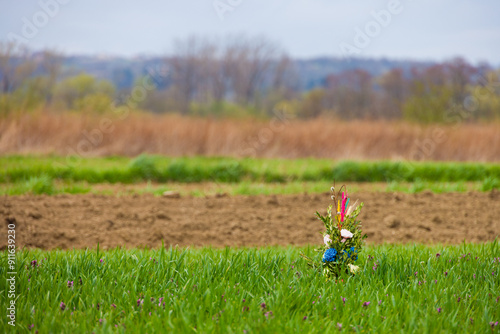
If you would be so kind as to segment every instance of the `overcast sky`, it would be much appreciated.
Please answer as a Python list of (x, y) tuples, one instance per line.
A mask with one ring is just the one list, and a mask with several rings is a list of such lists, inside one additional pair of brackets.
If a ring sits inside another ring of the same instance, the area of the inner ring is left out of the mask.
[[(219, 37), (231, 34), (263, 35), (278, 43), (293, 57), (339, 56), (353, 54), (363, 57), (385, 57), (401, 59), (430, 60), (442, 60), (461, 55), (472, 62), (487, 61), (495, 65), (500, 65), (500, 1), (496, 0), (399, 0), (356, 0), (141, 0), (51, 0), (29, 1), (0, 0), (0, 40), (17, 39), (34, 49), (53, 48), (68, 54), (98, 54), (130, 56), (167, 54), (171, 52), (173, 41), (192, 35)], [(377, 22), (373, 13), (379, 13)]]

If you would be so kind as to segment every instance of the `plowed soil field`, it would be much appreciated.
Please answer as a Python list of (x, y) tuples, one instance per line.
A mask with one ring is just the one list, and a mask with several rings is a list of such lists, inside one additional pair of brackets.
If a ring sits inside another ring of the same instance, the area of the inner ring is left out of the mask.
[[(251, 246), (320, 244), (323, 240), (319, 233), (323, 228), (322, 223), (313, 214), (317, 210), (324, 214), (331, 201), (329, 193), (273, 196), (237, 196), (164, 198), (151, 195), (110, 196), (90, 194), (80, 195), (37, 196), (29, 195), (0, 197), (0, 220), (4, 226), (9, 223), (16, 223), (16, 246), (48, 249), (95, 248), (99, 242), (100, 248), (127, 247), (159, 247), (163, 239), (165, 245), (194, 246)], [(452, 243), (493, 241), (500, 233), (500, 192), (480, 192), (436, 194), (426, 192), (415, 194), (364, 192), (353, 194), (351, 201), (357, 198), (365, 203), (360, 219), (367, 234), (369, 243)], [(0, 249), (6, 249), (7, 237), (0, 239)]]

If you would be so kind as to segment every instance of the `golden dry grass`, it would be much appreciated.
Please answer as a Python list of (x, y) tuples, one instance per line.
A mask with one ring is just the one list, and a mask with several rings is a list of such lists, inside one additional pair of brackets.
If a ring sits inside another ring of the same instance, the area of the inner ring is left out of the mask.
[(82, 156), (97, 156), (116, 155), (133, 156), (143, 153), (160, 154), (172, 156), (204, 155), (209, 156), (249, 156), (290, 158), (305, 157), (316, 157), (342, 159), (394, 159), (460, 161), (500, 161), (500, 124), (462, 124), (425, 126), (400, 122), (378, 121), (362, 121), (344, 122), (322, 119), (303, 121), (276, 117), (271, 120), (219, 120), (171, 115), (131, 114), (126, 117), (66, 114), (56, 114), (47, 112), (6, 117), (0, 119), (0, 154), (78, 154)]

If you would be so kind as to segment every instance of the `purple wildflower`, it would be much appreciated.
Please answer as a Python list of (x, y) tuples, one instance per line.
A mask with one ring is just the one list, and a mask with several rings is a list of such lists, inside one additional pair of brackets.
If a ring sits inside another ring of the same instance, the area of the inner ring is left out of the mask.
[(74, 287), (73, 286), (73, 281), (68, 281), (67, 283), (67, 287), (70, 288)]
[(103, 263), (103, 259), (101, 257), (100, 262)]
[(265, 309), (266, 308), (266, 304), (265, 303), (261, 303), (261, 305), (260, 305), (262, 309)]
[(498, 321), (494, 322), (491, 322), (489, 323), (492, 329), (498, 325)]
[(436, 254), (436, 258), (438, 258), (442, 255), (439, 253), (438, 253)]
[(442, 308), (441, 310), (440, 306), (438, 309), (437, 307), (437, 312), (440, 313), (441, 313)]
[(266, 317), (267, 319), (268, 317), (273, 315), (273, 313), (274, 312), (271, 311), (267, 312), (264, 314)]
[(158, 306), (161, 306), (162, 301), (163, 303), (164, 297), (160, 297), (159, 299), (159, 303)]
[(140, 297), (137, 301), (137, 306), (139, 306), (143, 303), (143, 299), (140, 299)]
[(61, 302), (60, 304), (60, 308), (63, 312), (65, 310), (66, 306), (64, 303), (65, 302)]
[(304, 322), (307, 318), (307, 316), (304, 316), (303, 319)]
[(449, 275), (448, 274), (447, 270), (445, 273), (445, 276)]
[(103, 319), (99, 319), (99, 323), (102, 323), (103, 321)]
[(116, 304), (115, 305), (114, 303), (110, 305), (114, 308), (118, 307), (116, 305)]
[(36, 267), (37, 265), (37, 260), (33, 260), (31, 263), (32, 268), (33, 267)]
[(457, 302), (460, 302), (461, 298), (459, 297), (458, 296)]
[(341, 323), (337, 323), (337, 328), (338, 326), (339, 331), (342, 330), (342, 324)]
[(346, 298), (342, 297), (343, 304), (345, 305)]
[(366, 307), (370, 305), (370, 302), (366, 301), (363, 303), (363, 307)]
[(381, 305), (382, 301), (380, 300), (379, 299), (378, 305)]

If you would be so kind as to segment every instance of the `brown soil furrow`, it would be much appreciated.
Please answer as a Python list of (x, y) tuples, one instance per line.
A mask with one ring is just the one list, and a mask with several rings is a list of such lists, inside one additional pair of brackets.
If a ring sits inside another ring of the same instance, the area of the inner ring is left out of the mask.
[[(330, 200), (330, 193), (321, 194), (270, 196), (248, 196), (170, 199), (145, 195), (117, 197), (90, 194), (82, 195), (35, 196), (29, 195), (0, 197), (0, 219), (6, 228), (7, 222), (16, 222), (16, 247), (36, 247), (44, 249), (93, 248), (99, 243), (101, 248), (150, 246), (158, 247), (164, 239), (165, 245), (194, 246), (248, 246), (320, 244), (322, 239), (318, 232), (322, 231), (322, 223), (314, 217), (315, 210), (325, 213)], [(500, 193), (495, 191), (488, 193), (471, 192), (467, 193), (435, 194), (426, 192), (418, 194), (364, 192), (351, 194), (365, 203), (361, 218), (364, 230), (369, 235), (368, 243), (402, 243), (409, 242), (432, 243), (452, 243), (493, 241), (500, 233)], [(6, 249), (7, 238), (1, 238), (0, 249)]]

